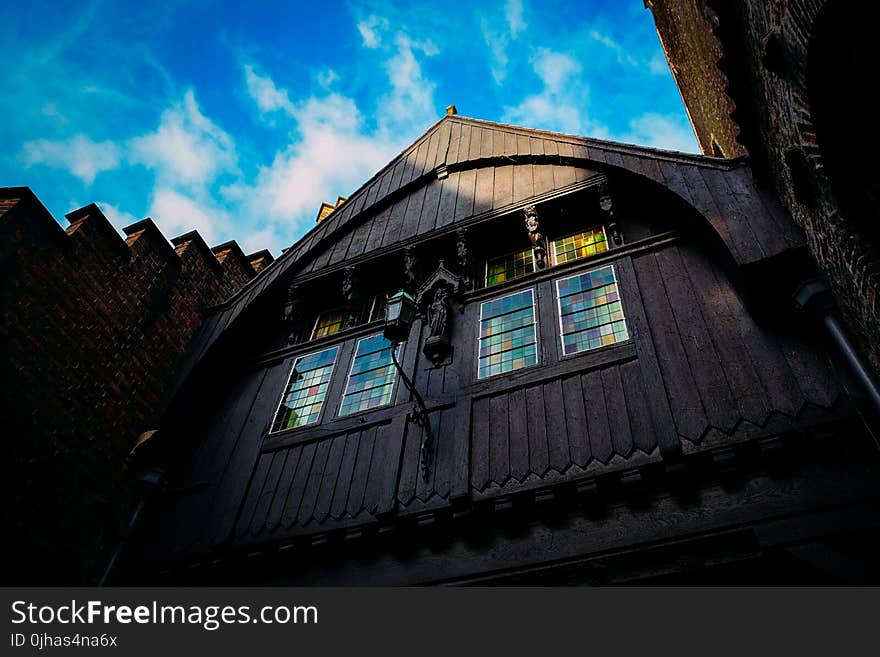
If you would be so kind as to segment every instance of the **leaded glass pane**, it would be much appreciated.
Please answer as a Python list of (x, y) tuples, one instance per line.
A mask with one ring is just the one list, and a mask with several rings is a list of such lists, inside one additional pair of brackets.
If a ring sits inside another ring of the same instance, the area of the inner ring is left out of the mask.
[(612, 266), (608, 266), (593, 271), (557, 281), (557, 290), (558, 294), (563, 353), (567, 355), (597, 348), (624, 341), (629, 338), (619, 297), (619, 293)]
[(340, 310), (324, 312), (318, 317), (313, 334), (312, 339), (316, 339), (335, 334), (341, 330), (344, 319), (344, 312)]
[(326, 396), (339, 348), (335, 347), (323, 351), (300, 357), (296, 360), (285, 392), (274, 420), (271, 431), (276, 432), (317, 422)]
[(343, 398), (339, 414), (345, 415), (386, 405), (391, 402), (396, 373), (391, 354), (392, 345), (383, 335), (380, 334), (359, 340)]
[(607, 251), (607, 243), (603, 226), (583, 232), (579, 233), (554, 241), (555, 263), (560, 264), (581, 258), (592, 256)]
[(537, 364), (537, 347), (533, 289), (523, 291), (482, 303), (480, 324), (478, 378), (484, 378)]
[(487, 264), (486, 285), (491, 286), (523, 276), (534, 271), (534, 261), (531, 249), (510, 254), (489, 260)]

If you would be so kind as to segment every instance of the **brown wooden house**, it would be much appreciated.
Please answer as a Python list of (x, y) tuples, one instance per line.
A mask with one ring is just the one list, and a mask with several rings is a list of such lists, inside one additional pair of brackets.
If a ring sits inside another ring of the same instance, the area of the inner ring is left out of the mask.
[[(724, 582), (802, 583), (877, 580), (870, 546), (877, 533), (877, 452), (861, 407), (860, 391), (793, 298), (815, 272), (799, 228), (756, 183), (743, 161), (670, 152), (515, 127), (451, 115), (442, 119), (207, 318), (146, 448), (147, 460), (168, 478), (162, 494), (152, 499), (110, 580), (122, 583), (333, 584)], [(395, 346), (383, 336), (386, 301), (399, 290), (408, 293), (419, 310), (406, 339)]]

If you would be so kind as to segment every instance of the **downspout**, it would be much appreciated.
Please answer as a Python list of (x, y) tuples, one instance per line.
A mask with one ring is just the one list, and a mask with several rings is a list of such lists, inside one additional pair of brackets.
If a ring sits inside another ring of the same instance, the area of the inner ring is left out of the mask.
[(795, 304), (801, 310), (814, 322), (823, 327), (842, 356), (876, 413), (880, 414), (880, 384), (865, 359), (859, 352), (838, 314), (832, 293), (825, 282), (817, 277), (803, 282), (794, 293)]

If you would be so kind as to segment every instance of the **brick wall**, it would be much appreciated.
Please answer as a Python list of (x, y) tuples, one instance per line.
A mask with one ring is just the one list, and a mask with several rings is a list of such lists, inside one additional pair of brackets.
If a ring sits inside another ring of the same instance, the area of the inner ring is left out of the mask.
[[(0, 340), (4, 346), (2, 359), (4, 436), (12, 457), (6, 461), (14, 468), (9, 504), (11, 525), (3, 528), (14, 554), (2, 583), (94, 583), (130, 510), (130, 487), (123, 473), (123, 462), (139, 432), (145, 430), (207, 308), (222, 301), (256, 274), (254, 267), (235, 242), (224, 245), (222, 262), (194, 231), (168, 242), (149, 218), (126, 228), (123, 240), (94, 204), (66, 215), (71, 225), (64, 231), (28, 188), (0, 189)], [(272, 260), (266, 251), (252, 256), (258, 267)]]
[[(756, 174), (776, 195), (806, 233), (810, 251), (829, 278), (847, 323), (876, 370), (880, 372), (880, 252), (875, 208), (869, 208), (870, 217), (857, 217), (843, 208), (829, 169), (828, 151), (823, 152), (821, 137), (817, 137), (809, 87), (811, 39), (831, 4), (825, 0), (648, 0), (671, 65), (687, 102), (703, 149), (712, 125), (726, 125), (730, 119), (737, 125), (735, 136)], [(857, 61), (858, 71), (839, 70), (840, 76), (876, 77), (876, 54)], [(715, 94), (718, 80), (725, 82), (724, 102), (714, 106), (690, 101), (705, 93)], [(868, 130), (862, 148), (851, 154), (855, 159), (874, 152), (875, 130)], [(717, 116), (697, 120), (706, 111)], [(849, 38), (841, 31), (839, 39)], [(873, 165), (875, 185), (877, 166)]]

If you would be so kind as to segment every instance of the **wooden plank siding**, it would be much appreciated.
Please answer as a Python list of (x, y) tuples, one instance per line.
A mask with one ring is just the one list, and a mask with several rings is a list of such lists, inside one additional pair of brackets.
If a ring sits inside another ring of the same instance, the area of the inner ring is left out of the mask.
[[(486, 289), (467, 293), (455, 316), (453, 364), (433, 368), (423, 357), (421, 319), (405, 349), (404, 365), (427, 400), (434, 441), (423, 477), (425, 430), (411, 420), (412, 398), (400, 384), (395, 404), (346, 418), (335, 417), (354, 347), (355, 329), (344, 334), (322, 424), (266, 435), (298, 346), (266, 355), (234, 385), (217, 417), (208, 423), (184, 480), (208, 484), (180, 503), (169, 517), (179, 535), (176, 553), (204, 551), (233, 541), (236, 547), (370, 525), (397, 516), (416, 515), (451, 506), (458, 500), (474, 501), (581, 482), (764, 435), (798, 428), (808, 409), (830, 418), (843, 393), (822, 353), (794, 336), (778, 336), (753, 318), (727, 272), (684, 232), (663, 234), (598, 256), (614, 266), (630, 340), (583, 354), (561, 354), (555, 287), (557, 278), (589, 269), (596, 260), (564, 265), (557, 277), (550, 268), (522, 281), (507, 283), (504, 292), (535, 287), (540, 363), (513, 375), (476, 380), (480, 303), (492, 296)], [(240, 295), (208, 319), (192, 350), (202, 356), (233, 321), (247, 322), (249, 306), (275, 284), (291, 284), (298, 275), (383, 253), (415, 238), (430, 238), (487, 213), (493, 218), (545, 194), (567, 190), (599, 174), (643, 177), (645, 184), (662, 185), (691, 205), (729, 247), (734, 265), (747, 265), (801, 246), (800, 238), (735, 163), (620, 145), (452, 117), (441, 122), (375, 176)]]

